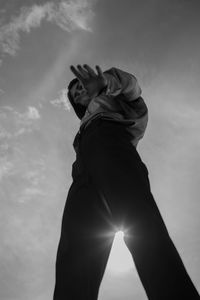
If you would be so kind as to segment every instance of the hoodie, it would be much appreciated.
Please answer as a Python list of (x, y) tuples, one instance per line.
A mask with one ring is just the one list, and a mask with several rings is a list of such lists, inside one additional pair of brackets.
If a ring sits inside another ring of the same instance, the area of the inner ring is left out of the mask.
[(70, 91), (70, 89), (74, 83), (78, 81), (76, 78), (71, 81), (68, 87), (68, 98), (76, 114), (80, 120), (80, 127), (79, 134), (97, 118), (100, 118), (114, 122), (118, 122), (124, 125), (131, 134), (132, 136), (132, 144), (136, 147), (139, 141), (143, 136), (147, 126), (148, 118), (148, 109), (141, 95), (142, 91), (135, 76), (131, 74), (114, 67), (104, 72), (107, 79), (107, 86), (100, 92), (98, 96), (92, 99), (87, 107), (85, 107), (80, 104), (75, 103), (73, 99), (73, 95)]

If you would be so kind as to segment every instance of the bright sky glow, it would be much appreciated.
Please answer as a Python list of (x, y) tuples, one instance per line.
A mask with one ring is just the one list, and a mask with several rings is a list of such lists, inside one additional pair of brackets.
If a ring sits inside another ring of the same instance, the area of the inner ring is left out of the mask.
[(118, 231), (115, 235), (114, 241), (112, 247), (107, 266), (107, 269), (111, 271), (116, 274), (118, 273), (122, 274), (121, 273), (128, 271), (135, 266), (134, 265), (134, 264), (130, 253), (124, 242), (123, 238), (124, 236), (124, 232), (122, 231)]

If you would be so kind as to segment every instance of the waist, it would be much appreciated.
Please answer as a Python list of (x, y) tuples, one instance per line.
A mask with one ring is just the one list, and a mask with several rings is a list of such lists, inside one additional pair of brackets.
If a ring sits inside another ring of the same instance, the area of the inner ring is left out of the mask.
[(130, 131), (129, 133), (128, 126), (124, 126), (125, 124), (117, 120), (104, 117), (105, 116), (100, 116), (91, 120), (85, 124), (80, 127), (79, 131), (75, 137), (73, 144), (74, 148), (77, 154), (79, 151), (79, 145), (81, 140), (86, 138), (87, 140), (89, 136), (93, 136), (95, 134), (96, 138), (98, 138), (99, 142), (100, 142), (104, 143), (106, 139), (108, 142), (115, 139), (116, 140), (117, 140), (119, 144), (120, 142), (132, 144), (132, 146), (136, 147), (136, 146), (132, 141), (134, 138)]
[(87, 121), (81, 124), (79, 131), (79, 133), (81, 133), (87, 129), (85, 128), (91, 127), (91, 125), (93, 125), (92, 127), (96, 127), (96, 123), (97, 124), (104, 122), (105, 122), (105, 124), (111, 123), (109, 124), (115, 124), (123, 127), (135, 125), (135, 121), (128, 119), (130, 120), (125, 120), (121, 119), (114, 114), (113, 115), (109, 114), (100, 113), (91, 118)]
[(99, 128), (99, 127), (101, 123), (101, 126), (105, 124), (105, 126), (113, 127), (114, 125), (114, 128), (124, 127), (124, 125), (119, 121), (115, 119), (104, 117), (106, 116), (98, 116), (95, 118), (90, 120), (86, 123), (81, 126), (79, 131), (80, 135), (82, 135), (86, 132), (96, 130), (94, 129)]

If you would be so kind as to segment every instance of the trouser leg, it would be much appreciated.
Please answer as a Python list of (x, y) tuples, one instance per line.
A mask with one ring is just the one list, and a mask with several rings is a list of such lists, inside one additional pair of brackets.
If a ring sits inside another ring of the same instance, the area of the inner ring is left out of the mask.
[(94, 132), (86, 133), (82, 140), (82, 154), (84, 162), (93, 183), (102, 191), (113, 214), (116, 222), (127, 230), (127, 235), (125, 241), (133, 257), (139, 275), (149, 300), (167, 300), (188, 299), (195, 300), (199, 299), (199, 295), (187, 273), (180, 257), (169, 235), (165, 225), (151, 193), (147, 170), (136, 151), (127, 144), (120, 143), (120, 136), (123, 132), (111, 130), (109, 126), (108, 127), (100, 125), (99, 129)]
[(134, 261), (139, 275), (148, 297), (151, 300), (157, 300), (161, 299), (163, 300), (190, 299), (195, 300), (200, 299), (196, 289), (195, 288), (188, 275), (177, 251), (170, 237), (165, 233), (157, 233), (157, 228), (153, 231), (153, 226), (151, 225), (153, 232), (150, 232), (149, 227), (145, 232), (144, 224), (140, 224), (140, 236), (132, 234), (135, 230), (131, 231), (129, 238), (125, 237), (125, 242), (132, 255)]
[[(128, 222), (130, 225), (127, 235), (123, 238), (126, 244), (131, 253), (136, 266), (137, 270), (147, 294), (149, 300), (165, 300), (190, 299), (195, 300), (200, 299), (198, 293), (193, 284), (173, 243), (159, 215), (151, 212), (141, 215), (140, 219), (139, 216), (136, 222)], [(151, 196), (153, 201), (153, 196)]]
[[(99, 203), (98, 196), (96, 192), (88, 182), (80, 182), (81, 179), (73, 183), (69, 191), (63, 216), (61, 234), (57, 255), (56, 266), (56, 283), (54, 293), (54, 300), (76, 300), (80, 299), (89, 300), (97, 300), (99, 288), (105, 269), (113, 241), (113, 234), (110, 230), (110, 226), (108, 221), (106, 218), (106, 214), (102, 213), (104, 209)], [(109, 231), (110, 235), (107, 234)]]

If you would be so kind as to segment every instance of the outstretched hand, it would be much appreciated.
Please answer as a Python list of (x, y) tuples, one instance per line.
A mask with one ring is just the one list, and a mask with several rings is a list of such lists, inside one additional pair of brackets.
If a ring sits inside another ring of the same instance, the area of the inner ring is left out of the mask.
[(73, 73), (80, 81), (84, 87), (88, 94), (91, 98), (96, 97), (99, 93), (107, 84), (107, 80), (100, 67), (98, 66), (96, 66), (97, 74), (95, 72), (91, 67), (86, 64), (84, 64), (83, 67), (81, 65), (77, 65), (77, 70), (74, 66), (70, 66), (70, 68)]

